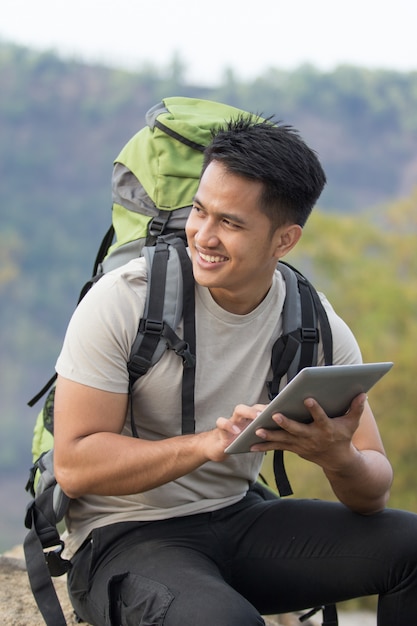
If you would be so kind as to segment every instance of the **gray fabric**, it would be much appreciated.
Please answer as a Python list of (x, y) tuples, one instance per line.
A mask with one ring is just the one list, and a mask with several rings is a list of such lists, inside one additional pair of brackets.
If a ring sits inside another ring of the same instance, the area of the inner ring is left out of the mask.
[(115, 163), (113, 171), (112, 182), (112, 194), (113, 202), (118, 204), (133, 212), (143, 214), (150, 217), (155, 217), (158, 213), (158, 209), (137, 178), (127, 167), (120, 163)]

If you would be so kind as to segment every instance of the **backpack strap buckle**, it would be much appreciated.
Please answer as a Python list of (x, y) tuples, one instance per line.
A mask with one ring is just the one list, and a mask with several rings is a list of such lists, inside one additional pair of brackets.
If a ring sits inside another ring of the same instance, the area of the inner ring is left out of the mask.
[(142, 318), (140, 322), (139, 330), (145, 334), (158, 335), (163, 335), (164, 323), (159, 320), (146, 319)]
[(131, 358), (128, 364), (129, 375), (135, 380), (140, 377), (146, 374), (152, 364), (150, 360), (146, 358), (136, 354), (134, 354)]
[(149, 223), (148, 232), (150, 236), (156, 239), (158, 237), (165, 231), (166, 225), (169, 220), (171, 216), (171, 211), (159, 209), (159, 214), (154, 217)]
[(191, 352), (188, 343), (182, 340), (176, 345), (172, 347), (177, 355), (181, 357), (183, 361), (184, 368), (191, 368), (195, 366), (196, 360), (195, 356)]
[(29, 471), (29, 475), (28, 480), (24, 489), (34, 497), (35, 495), (35, 478), (38, 467), (37, 464), (33, 464), (30, 469)]
[(141, 354), (139, 354), (135, 343), (132, 349), (130, 358), (128, 365), (129, 376), (135, 381), (140, 377), (146, 374), (152, 364), (152, 358), (155, 348), (163, 334), (165, 323), (160, 320), (155, 320), (147, 318), (141, 318), (139, 325), (139, 330), (136, 342), (139, 337), (143, 337), (146, 347), (142, 349)]
[(64, 542), (60, 541), (58, 546), (56, 549), (49, 552), (45, 552), (45, 560), (51, 575), (51, 576), (56, 577), (60, 576), (68, 572), (72, 565), (70, 561), (66, 559), (62, 558), (62, 553), (64, 549)]
[(318, 343), (319, 341), (319, 332), (317, 328), (301, 328), (300, 331), (301, 342), (314, 343)]

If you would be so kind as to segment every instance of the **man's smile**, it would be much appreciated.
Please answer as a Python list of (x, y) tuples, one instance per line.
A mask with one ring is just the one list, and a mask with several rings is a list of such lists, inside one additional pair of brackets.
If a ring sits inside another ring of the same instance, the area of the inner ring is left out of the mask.
[(201, 259), (206, 262), (213, 263), (219, 263), (224, 262), (228, 260), (228, 257), (226, 257), (218, 255), (213, 255), (205, 254), (200, 251), (198, 251), (198, 253)]

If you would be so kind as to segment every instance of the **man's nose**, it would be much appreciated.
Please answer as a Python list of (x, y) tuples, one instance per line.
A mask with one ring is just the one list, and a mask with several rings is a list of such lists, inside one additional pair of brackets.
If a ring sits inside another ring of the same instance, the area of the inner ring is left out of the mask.
[(200, 224), (197, 232), (195, 238), (198, 244), (203, 247), (213, 247), (217, 246), (219, 241), (218, 230), (218, 225), (214, 223), (214, 221), (210, 219), (206, 219), (203, 223)]

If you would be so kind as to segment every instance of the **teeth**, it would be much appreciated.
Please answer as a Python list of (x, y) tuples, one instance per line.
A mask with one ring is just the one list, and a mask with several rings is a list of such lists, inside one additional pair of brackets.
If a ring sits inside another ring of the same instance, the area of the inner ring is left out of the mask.
[(200, 253), (201, 258), (205, 261), (208, 262), (212, 263), (216, 263), (224, 261), (225, 259), (224, 257), (207, 255)]

